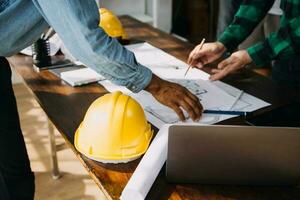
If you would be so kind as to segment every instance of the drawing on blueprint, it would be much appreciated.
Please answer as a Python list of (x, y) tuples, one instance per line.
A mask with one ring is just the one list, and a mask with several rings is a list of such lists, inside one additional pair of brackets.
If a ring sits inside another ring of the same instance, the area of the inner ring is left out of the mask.
[[(210, 109), (221, 110), (226, 108), (234, 99), (234, 98), (221, 90), (210, 83), (206, 81), (200, 80), (173, 79), (169, 80), (170, 81), (181, 85), (185, 87), (198, 97), (205, 108), (206, 109)], [(148, 101), (142, 101), (146, 98), (140, 98), (145, 95), (141, 93), (137, 95), (137, 99), (142, 100), (141, 104), (142, 104), (146, 112), (159, 119), (164, 123), (176, 123), (180, 122), (179, 118), (174, 111), (167, 107), (160, 104), (156, 101), (149, 101), (149, 96), (147, 97)], [(202, 118), (199, 123), (204, 124), (211, 124), (216, 123), (221, 120), (219, 115), (206, 114)], [(184, 113), (187, 120), (190, 120), (187, 113), (183, 110)], [(248, 106), (242, 102), (239, 106)], [(222, 101), (218, 96), (219, 97), (223, 97)]]
[(175, 79), (170, 79), (172, 80), (168, 80), (175, 83), (177, 83), (184, 86), (195, 95), (199, 98), (201, 99), (202, 96), (208, 92), (206, 89), (201, 88), (201, 86), (194, 80)]

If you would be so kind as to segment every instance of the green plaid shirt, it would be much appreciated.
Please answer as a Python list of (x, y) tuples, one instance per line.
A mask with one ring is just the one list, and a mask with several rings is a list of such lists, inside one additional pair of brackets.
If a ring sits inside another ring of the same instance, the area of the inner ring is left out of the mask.
[[(296, 54), (300, 56), (300, 0), (281, 0), (281, 8), (284, 14), (281, 16), (280, 29), (266, 38), (264, 42), (259, 43), (247, 49), (247, 51), (255, 64), (261, 66), (272, 60), (279, 58), (282, 59), (287, 59)], [(240, 43), (244, 41), (251, 33), (268, 12), (275, 0), (244, 0), (235, 17), (233, 22), (226, 29), (219, 39), (220, 42), (223, 43), (230, 52), (234, 51)]]

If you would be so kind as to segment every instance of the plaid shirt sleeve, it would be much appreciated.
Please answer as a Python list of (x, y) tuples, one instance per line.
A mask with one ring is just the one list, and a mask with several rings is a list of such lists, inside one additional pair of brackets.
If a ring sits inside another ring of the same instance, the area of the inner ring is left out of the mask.
[(239, 44), (245, 40), (251, 33), (259, 23), (265, 16), (273, 4), (275, 0), (244, 0), (236, 14), (232, 23), (225, 29), (224, 33), (220, 36), (219, 41), (224, 44), (227, 49), (231, 52), (235, 50)]
[[(282, 0), (282, 7), (284, 11), (284, 14), (281, 19), (281, 26), (278, 32), (274, 33), (267, 37), (265, 41), (257, 44), (247, 49), (247, 51), (255, 64), (258, 66), (262, 66), (268, 62), (277, 58), (286, 59), (295, 54), (300, 52), (300, 0)], [(253, 30), (256, 26), (263, 18), (274, 3), (274, 0), (244, 0), (232, 23), (225, 31), (218, 41), (222, 42), (226, 46), (229, 51), (233, 51)]]
[(248, 52), (253, 61), (257, 66), (261, 66), (265, 64), (265, 63), (278, 57), (282, 59), (288, 59), (297, 52), (299, 52), (300, 44), (300, 16), (288, 20), (288, 23), (280, 28), (278, 32), (271, 34), (263, 43), (259, 43), (247, 49)]

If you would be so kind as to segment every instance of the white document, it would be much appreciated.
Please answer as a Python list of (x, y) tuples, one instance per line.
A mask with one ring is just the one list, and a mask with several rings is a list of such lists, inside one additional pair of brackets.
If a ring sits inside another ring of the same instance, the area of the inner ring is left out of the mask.
[[(219, 81), (213, 82), (208, 80), (209, 76), (210, 75), (198, 69), (191, 69), (185, 78), (184, 75), (188, 66), (187, 64), (170, 55), (159, 49), (147, 43), (140, 44), (128, 45), (127, 48), (133, 52), (134, 52), (138, 62), (148, 67), (152, 70), (153, 73), (163, 78), (173, 82), (179, 83), (187, 88), (200, 98), (204, 109), (227, 110), (233, 103), (240, 90)], [(109, 81), (102, 81), (100, 82), (109, 92), (120, 91), (133, 97), (141, 104), (145, 111), (148, 120), (154, 125), (159, 128), (165, 124), (182, 123), (174, 111), (156, 101), (154, 97), (146, 91), (142, 91), (137, 94), (133, 93), (124, 87), (115, 85)], [(241, 98), (232, 109), (238, 111), (253, 111), (269, 105), (269, 104), (259, 99), (248, 94), (244, 93)], [(222, 115), (204, 114), (200, 121), (197, 123), (202, 124), (212, 124), (234, 117), (230, 115)], [(186, 122), (192, 122), (190, 118)]]
[(166, 160), (167, 156), (167, 147), (168, 133), (169, 125), (165, 125), (160, 130), (155, 137), (146, 153), (140, 162), (132, 176), (123, 191), (120, 198), (122, 200), (144, 200), (147, 195), (151, 187), (159, 173)]
[[(240, 98), (240, 102), (239, 100), (235, 106), (234, 106), (232, 110), (239, 110), (243, 111), (252, 112), (261, 108), (271, 105), (271, 104), (268, 103), (249, 94), (245, 93), (243, 93), (243, 94)], [(240, 90), (232, 86), (220, 81), (216, 81), (212, 83), (221, 89), (226, 92), (230, 95), (235, 97), (239, 94)], [(243, 102), (247, 103), (247, 106), (241, 108), (241, 102)]]
[(126, 48), (134, 53), (138, 62), (149, 68), (153, 73), (162, 78), (167, 79), (185, 79), (192, 80), (190, 79), (196, 80), (200, 79), (204, 80), (208, 80), (209, 76), (208, 74), (200, 70), (194, 68), (190, 69), (186, 77), (184, 75), (188, 67), (186, 63), (163, 51), (153, 46), (148, 43), (141, 43), (139, 44), (127, 45)]
[(61, 78), (72, 86), (78, 86), (90, 83), (99, 81), (104, 79), (105, 78), (93, 70), (89, 68), (81, 68), (83, 69), (78, 69), (70, 71), (64, 72), (63, 72), (60, 74)]

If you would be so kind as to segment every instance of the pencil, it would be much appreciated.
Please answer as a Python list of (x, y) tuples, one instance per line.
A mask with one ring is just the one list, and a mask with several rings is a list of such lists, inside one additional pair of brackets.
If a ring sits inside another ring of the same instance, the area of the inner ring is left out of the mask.
[[(198, 51), (201, 50), (205, 42), (205, 38), (203, 38), (199, 46), (198, 47), (197, 51), (198, 49)], [(190, 69), (191, 67), (192, 69), (192, 65), (189, 65), (188, 69), (186, 71), (184, 76), (186, 76), (188, 72)]]

